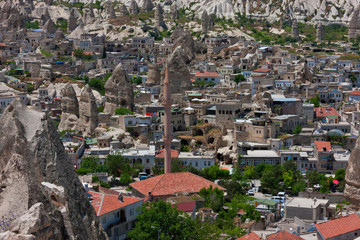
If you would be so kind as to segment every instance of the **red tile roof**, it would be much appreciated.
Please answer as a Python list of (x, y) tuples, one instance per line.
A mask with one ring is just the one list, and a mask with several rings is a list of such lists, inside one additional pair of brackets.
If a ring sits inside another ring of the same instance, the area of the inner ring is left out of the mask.
[(326, 239), (333, 238), (333, 237), (345, 234), (360, 229), (360, 217), (355, 214), (351, 214), (351, 215), (328, 221), (323, 223), (317, 224), (315, 226), (320, 234)]
[(317, 151), (322, 152), (327, 152), (331, 150), (332, 150), (331, 145), (331, 143), (330, 142), (322, 141), (315, 141), (314, 143), (316, 147)]
[(237, 214), (242, 215), (246, 214), (246, 212), (242, 209), (240, 209), (237, 213)]
[(107, 194), (89, 191), (89, 194), (91, 194), (93, 199), (91, 203), (96, 212), (97, 216), (100, 216), (116, 210), (127, 206), (137, 202), (143, 201), (143, 199), (123, 196), (123, 202), (119, 201), (118, 196), (118, 195)]
[(271, 69), (257, 68), (259, 69), (254, 70), (254, 72), (267, 73), (271, 71)]
[(6, 47), (7, 45), (3, 43), (0, 43), (0, 47)]
[(350, 93), (349, 94), (349, 95), (353, 95), (360, 96), (360, 90), (357, 90), (353, 91)]
[(177, 209), (185, 212), (193, 212), (196, 204), (196, 202), (194, 201), (190, 202), (184, 202), (172, 205), (173, 208), (177, 207)]
[(220, 77), (220, 74), (216, 72), (196, 72), (195, 75), (195, 77)]
[(316, 108), (314, 109), (316, 117), (320, 117), (335, 116), (339, 117), (340, 116), (336, 109), (332, 108), (328, 108), (322, 107), (324, 108)]
[(304, 239), (296, 235), (292, 234), (287, 231), (284, 230), (273, 234), (268, 235), (266, 238), (266, 240), (304, 240)]
[(237, 239), (238, 240), (261, 240), (261, 239), (256, 233), (252, 232), (253, 233), (248, 234)]
[(224, 188), (208, 180), (197, 175), (193, 174), (189, 172), (181, 172), (177, 173), (172, 173), (164, 174), (144, 180), (132, 183), (129, 185), (147, 197), (150, 191), (152, 196), (171, 195), (178, 192), (195, 193), (199, 193), (203, 187), (208, 188), (212, 185), (214, 188), (217, 187), (222, 190), (226, 190)]
[[(165, 156), (165, 149), (161, 149), (156, 155), (155, 157), (158, 158), (164, 158)], [(175, 150), (171, 149), (171, 158), (178, 158), (179, 154), (179, 152)]]

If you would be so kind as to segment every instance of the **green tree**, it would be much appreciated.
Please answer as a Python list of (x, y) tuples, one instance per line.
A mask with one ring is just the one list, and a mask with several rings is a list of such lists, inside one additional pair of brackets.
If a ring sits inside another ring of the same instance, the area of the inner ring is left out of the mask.
[(292, 159), (287, 161), (283, 164), (283, 166), (285, 171), (291, 171), (295, 172), (297, 171), (297, 167), (296, 162)]
[(278, 165), (267, 165), (265, 169), (260, 180), (261, 180), (261, 185), (263, 189), (275, 194), (276, 193), (280, 190), (282, 190), (282, 186), (279, 183), (283, 181), (283, 176), (284, 170), (282, 166)]
[(236, 195), (240, 194), (244, 195), (246, 194), (246, 190), (249, 188), (250, 184), (250, 182), (245, 180), (241, 181), (242, 180), (236, 180), (233, 179), (229, 180), (221, 180), (219, 183), (221, 186), (227, 189), (227, 199), (231, 199), (235, 197)]
[(99, 172), (107, 172), (108, 170), (106, 166), (102, 165), (100, 159), (96, 157), (86, 157), (81, 160), (80, 167), (83, 169), (90, 169), (92, 173)]
[(135, 240), (154, 239), (168, 240), (177, 239), (192, 239), (193, 235), (196, 231), (195, 226), (195, 222), (186, 214), (172, 207), (170, 203), (166, 203), (162, 201), (157, 202), (147, 203), (142, 205), (139, 210), (139, 214), (137, 217), (137, 221), (134, 228), (129, 232), (128, 237)]
[(135, 114), (129, 110), (130, 109), (123, 107), (119, 107), (121, 108), (116, 108), (115, 110), (115, 114), (118, 115), (130, 115)]
[(220, 169), (219, 166), (215, 165), (205, 168), (202, 169), (202, 176), (207, 179), (213, 181), (217, 179), (226, 179), (229, 177), (230, 173), (228, 170), (224, 169)]
[(41, 28), (39, 27), (39, 23), (37, 20), (33, 22), (25, 22), (25, 27), (28, 29), (37, 29)]
[(344, 181), (345, 179), (345, 173), (346, 173), (345, 169), (337, 169), (335, 172), (335, 179), (339, 181), (340, 183), (340, 181)]
[(130, 160), (127, 159), (120, 155), (108, 155), (105, 160), (104, 165), (108, 167), (109, 171), (110, 174), (116, 176), (120, 176), (120, 174), (122, 174), (126, 173), (130, 175), (131, 175), (137, 170), (131, 166)]
[(234, 82), (238, 83), (237, 84), (246, 80), (243, 74), (239, 74), (235, 76), (234, 81)]
[(320, 175), (316, 170), (311, 170), (313, 171), (307, 171), (306, 174), (306, 178), (308, 181), (309, 187), (311, 187), (311, 189), (314, 185), (319, 184), (321, 176)]
[(311, 98), (305, 102), (310, 103), (314, 104), (314, 107), (320, 107), (320, 99), (318, 94), (315, 96), (317, 97)]
[(84, 50), (80, 48), (76, 49), (75, 49), (73, 54), (75, 54), (73, 55), (77, 58), (81, 58), (82, 59), (84, 55)]
[(214, 189), (212, 185), (208, 188), (202, 188), (200, 191), (199, 195), (204, 198), (205, 202), (205, 206), (208, 207), (212, 208), (215, 212), (219, 212), (223, 206), (225, 202), (224, 196), (224, 192), (216, 187)]
[(296, 125), (296, 126), (293, 131), (294, 132), (292, 133), (297, 135), (301, 133), (302, 129), (303, 128), (299, 125)]
[(290, 188), (294, 185), (295, 181), (294, 180), (294, 176), (293, 171), (289, 170), (289, 171), (283, 173), (283, 176), (285, 187)]
[(133, 181), (131, 177), (128, 173), (123, 173), (122, 175), (121, 173), (120, 182), (120, 183), (128, 185), (126, 184), (128, 184), (132, 182)]
[(255, 170), (255, 166), (246, 166), (243, 175), (244, 173), (244, 177), (248, 179), (256, 179), (257, 175)]

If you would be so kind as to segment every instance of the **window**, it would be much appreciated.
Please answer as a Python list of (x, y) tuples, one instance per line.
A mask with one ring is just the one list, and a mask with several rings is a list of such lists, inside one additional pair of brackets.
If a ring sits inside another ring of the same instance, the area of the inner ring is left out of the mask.
[(134, 209), (132, 209), (134, 208), (130, 209), (130, 216), (134, 215)]
[(149, 159), (146, 159), (146, 163), (149, 163)]

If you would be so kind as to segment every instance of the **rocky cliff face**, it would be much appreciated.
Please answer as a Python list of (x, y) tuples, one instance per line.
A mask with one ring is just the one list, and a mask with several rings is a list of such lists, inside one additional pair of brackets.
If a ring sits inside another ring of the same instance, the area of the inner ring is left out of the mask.
[(61, 120), (59, 126), (59, 130), (76, 129), (78, 124), (79, 110), (79, 103), (74, 89), (70, 83), (68, 83), (61, 91), (63, 98), (62, 97), (61, 110), (62, 108)]
[(124, 107), (128, 108), (132, 110), (134, 105), (134, 101), (133, 88), (129, 78), (121, 63), (114, 69), (112, 76), (106, 81), (105, 87), (105, 96), (106, 100), (104, 110), (105, 114), (106, 113), (114, 114), (114, 110), (120, 107)]
[(162, 70), (161, 75), (161, 93), (163, 93), (165, 75), (165, 71), (166, 67), (168, 67), (169, 73), (169, 78), (171, 82), (171, 93), (173, 94), (180, 93), (184, 93), (184, 91), (191, 90), (192, 86), (192, 81), (191, 83), (190, 77), (191, 77), (188, 69), (187, 68), (186, 61), (187, 57), (181, 46), (178, 46), (169, 57), (167, 60), (166, 65)]
[(358, 138), (355, 147), (352, 152), (349, 159), (345, 177), (346, 183), (345, 189), (344, 193), (350, 202), (360, 208), (360, 138)]
[(59, 136), (49, 116), (44, 113), (30, 109), (23, 105), (22, 101), (18, 98), (9, 105), (0, 119), (0, 216), (4, 217), (9, 223), (5, 231), (0, 232), (0, 239), (25, 239), (29, 240), (42, 239), (85, 239), (108, 239), (101, 226), (92, 207), (89, 202), (84, 189), (75, 172), (71, 162), (68, 158)]

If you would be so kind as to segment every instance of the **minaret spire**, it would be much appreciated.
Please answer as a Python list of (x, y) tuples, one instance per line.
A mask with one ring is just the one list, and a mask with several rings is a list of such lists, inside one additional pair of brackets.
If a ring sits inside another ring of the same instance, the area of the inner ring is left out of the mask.
[(164, 168), (164, 173), (171, 173), (171, 149), (172, 137), (171, 116), (171, 103), (172, 105), (171, 96), (171, 88), (168, 70), (168, 69), (167, 65), (165, 70), (164, 91), (164, 99), (163, 103), (164, 107), (164, 135), (163, 137), (165, 149)]

